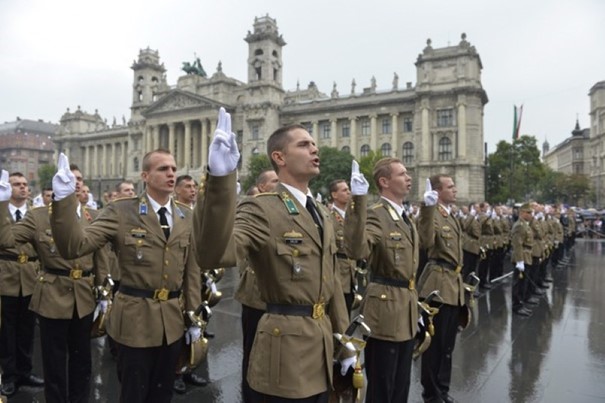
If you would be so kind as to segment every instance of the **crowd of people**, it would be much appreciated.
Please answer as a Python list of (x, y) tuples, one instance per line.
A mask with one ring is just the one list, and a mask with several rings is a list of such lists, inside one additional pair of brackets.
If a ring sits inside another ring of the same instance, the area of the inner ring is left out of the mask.
[[(229, 114), (221, 108), (208, 159), (208, 173), (199, 185), (189, 175), (177, 176), (175, 159), (167, 150), (151, 150), (143, 159), (141, 177), (146, 189), (137, 196), (133, 182), (122, 181), (100, 209), (93, 201), (80, 170), (61, 155), (51, 189), (45, 189), (33, 208), (24, 175), (3, 171), (0, 186), (0, 238), (0, 360), (3, 394), (13, 396), (21, 385), (44, 387), (46, 402), (87, 402), (90, 394), (91, 372), (90, 336), (102, 317), (116, 365), (122, 402), (170, 402), (174, 391), (184, 393), (188, 384), (202, 386), (208, 383), (180, 360), (183, 351), (214, 336), (206, 330), (212, 303), (219, 300), (217, 268), (239, 267), (240, 281), (235, 297), (242, 305), (241, 323), (243, 336), (242, 397), (245, 402), (327, 402), (336, 397), (332, 387), (336, 379), (350, 379), (360, 371), (360, 355), (348, 338), (334, 338), (334, 334), (350, 336), (351, 320), (358, 309), (367, 332), (363, 338), (366, 384), (365, 402), (399, 402), (408, 400), (412, 359), (421, 353), (421, 380), (425, 402), (449, 402), (453, 351), (471, 300), (505, 276), (503, 262), (509, 256), (514, 267), (512, 295), (514, 313), (526, 318), (550, 281), (549, 265), (564, 264), (576, 234), (574, 210), (532, 202), (513, 208), (481, 202), (458, 207), (453, 175), (437, 174), (427, 178), (421, 204), (408, 201), (413, 181), (401, 160), (388, 157), (376, 162), (371, 178), (378, 188), (378, 198), (370, 203), (369, 184), (354, 160), (350, 178), (333, 178), (325, 205), (312, 195), (308, 182), (320, 173), (319, 147), (303, 125), (282, 126), (268, 138), (267, 151), (273, 168), (260, 173), (254, 188), (239, 198), (236, 168), (240, 158)], [(35, 320), (40, 328), (43, 376), (31, 373)]]

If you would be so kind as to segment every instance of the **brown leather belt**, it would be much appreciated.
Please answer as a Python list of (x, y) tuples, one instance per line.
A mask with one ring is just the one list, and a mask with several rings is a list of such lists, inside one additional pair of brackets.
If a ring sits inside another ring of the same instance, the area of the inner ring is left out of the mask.
[(317, 303), (313, 305), (278, 304), (267, 304), (267, 313), (294, 316), (298, 316), (311, 317), (315, 319), (318, 319), (324, 316), (325, 312), (325, 303)]
[(463, 266), (453, 264), (444, 260), (440, 259), (430, 259), (429, 262), (430, 263), (437, 265), (460, 274), (462, 267)]
[(410, 281), (405, 279), (394, 279), (375, 275), (371, 277), (371, 282), (383, 285), (392, 286), (400, 288), (407, 288), (411, 290), (414, 289), (414, 280)]
[(0, 260), (7, 261), (16, 262), (21, 263), (34, 262), (38, 260), (38, 256), (32, 257), (27, 256), (29, 255), (22, 254), (18, 255), (6, 254), (0, 254)]
[(177, 298), (181, 295), (181, 290), (171, 291), (164, 288), (160, 289), (152, 290), (140, 289), (120, 284), (119, 288), (119, 292), (130, 296), (142, 298), (148, 298), (153, 299), (159, 301), (165, 301), (170, 299)]
[(69, 277), (76, 280), (84, 277), (88, 277), (92, 275), (92, 270), (74, 269), (63, 269), (47, 268), (43, 268), (46, 273), (62, 276)]

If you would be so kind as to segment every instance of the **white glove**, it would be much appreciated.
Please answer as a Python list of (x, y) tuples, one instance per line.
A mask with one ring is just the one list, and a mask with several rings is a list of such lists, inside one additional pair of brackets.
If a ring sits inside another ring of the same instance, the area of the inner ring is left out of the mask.
[(492, 219), (496, 220), (498, 217), (497, 213), (494, 211), (492, 211), (491, 216)]
[(209, 278), (206, 282), (207, 287), (210, 288), (211, 292), (213, 293), (217, 293), (218, 289), (217, 291), (216, 283), (213, 280)]
[(426, 206), (435, 206), (437, 203), (438, 198), (438, 194), (437, 191), (433, 190), (432, 187), (429, 177), (426, 180), (426, 190), (423, 197), (424, 197), (424, 202)]
[(76, 191), (76, 180), (74, 175), (69, 168), (69, 162), (67, 157), (64, 153), (60, 153), (58, 161), (58, 169), (52, 180), (52, 185), (54, 196), (54, 200), (58, 201), (64, 199)]
[(102, 313), (106, 313), (108, 308), (108, 304), (109, 304), (107, 300), (100, 300), (98, 304), (98, 308), (101, 314)]
[(421, 329), (425, 328), (424, 320), (422, 315), (419, 315), (419, 318), (417, 324), (417, 332), (420, 332), (421, 330)]
[(211, 176), (225, 176), (234, 171), (237, 167), (240, 155), (236, 141), (236, 136), (231, 130), (231, 117), (222, 106), (219, 111), (218, 121), (214, 136), (209, 148), (208, 164)]
[(191, 344), (197, 342), (201, 337), (201, 328), (197, 326), (190, 326), (185, 334), (186, 344)]
[(519, 261), (518, 263), (517, 261), (515, 268), (521, 272), (524, 272), (525, 270), (524, 262), (523, 261)]
[(12, 194), (12, 187), (10, 183), (9, 182), (9, 175), (7, 171), (6, 170), (2, 170), (0, 180), (0, 201), (9, 201)]
[(346, 375), (350, 367), (351, 368), (355, 364), (357, 360), (356, 356), (352, 356), (344, 359), (340, 361), (341, 367), (341, 375), (344, 376)]
[(236, 194), (239, 195), (241, 191), (241, 184), (238, 180), (236, 183)]
[(322, 197), (321, 193), (317, 192), (319, 193), (317, 193), (315, 198), (318, 203), (322, 203), (323, 198)]
[(477, 212), (474, 206), (472, 206), (470, 211), (470, 215), (473, 217), (476, 217), (477, 216)]
[(369, 186), (368, 182), (362, 173), (360, 173), (359, 164), (354, 159), (352, 162), (351, 185), (351, 194), (355, 196), (359, 196), (366, 195), (368, 192)]

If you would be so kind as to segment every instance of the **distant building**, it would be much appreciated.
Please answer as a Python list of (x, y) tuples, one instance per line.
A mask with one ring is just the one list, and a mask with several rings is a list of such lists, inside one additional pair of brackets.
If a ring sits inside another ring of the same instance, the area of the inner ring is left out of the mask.
[(54, 153), (54, 145), (53, 141), (55, 134), (59, 129), (59, 125), (45, 122), (39, 120), (17, 119), (16, 121), (0, 124), (0, 166), (9, 172), (19, 172), (23, 173), (31, 185), (39, 188), (38, 179), (38, 168), (43, 165), (54, 163), (53, 157)]
[(579, 122), (576, 122), (576, 127), (572, 132), (572, 136), (551, 149), (546, 141), (543, 145), (543, 162), (554, 170), (568, 174), (583, 174), (588, 176), (591, 180), (595, 196), (594, 200), (596, 207), (602, 207), (605, 203), (605, 180), (605, 80), (595, 84), (589, 91), (590, 103), (590, 128), (580, 129)]
[(401, 158), (414, 176), (413, 199), (423, 192), (423, 178), (442, 171), (452, 175), (457, 185), (459, 201), (483, 200), (485, 183), (483, 113), (488, 99), (481, 83), (482, 62), (479, 55), (463, 34), (457, 45), (433, 49), (430, 39), (416, 61), (416, 85), (409, 81), (401, 87), (396, 72), (387, 88), (380, 88), (374, 78), (368, 79), (369, 86), (359, 86), (354, 79), (349, 88), (339, 90), (335, 84), (327, 96), (312, 81), (304, 88), (285, 90), (282, 85), (283, 68), (282, 53), (285, 42), (274, 19), (265, 16), (255, 19), (253, 29), (244, 39), (248, 44), (248, 75), (246, 83), (227, 76), (219, 63), (213, 75), (207, 76), (198, 59), (183, 66), (188, 73), (178, 78), (176, 86), (170, 87), (166, 81), (166, 70), (156, 50), (142, 49), (131, 67), (133, 73), (131, 119), (109, 125), (97, 114), (89, 114), (79, 110), (65, 113), (61, 119), (61, 128), (57, 141), (59, 149), (69, 154), (70, 160), (80, 165), (86, 177), (93, 180), (92, 190), (100, 194), (124, 178), (138, 181), (144, 152), (161, 147), (170, 149), (175, 156), (180, 173), (202, 176), (207, 160), (207, 150), (215, 128), (218, 108), (223, 105), (231, 114), (242, 156), (241, 174), (246, 175), (247, 162), (254, 154), (265, 153), (268, 136), (281, 125), (302, 123), (319, 144), (347, 151), (359, 159), (373, 150), (383, 155)]

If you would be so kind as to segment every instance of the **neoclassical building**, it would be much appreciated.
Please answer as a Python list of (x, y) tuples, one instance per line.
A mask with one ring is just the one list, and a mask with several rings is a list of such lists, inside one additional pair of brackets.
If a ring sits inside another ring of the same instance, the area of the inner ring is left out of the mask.
[[(248, 47), (248, 76), (246, 82), (226, 76), (220, 64), (210, 77), (200, 68), (179, 77), (175, 86), (168, 85), (164, 68), (157, 50), (143, 49), (133, 64), (132, 104), (130, 118), (109, 125), (98, 113), (90, 114), (79, 110), (66, 112), (60, 120), (61, 129), (55, 140), (59, 150), (66, 152), (92, 182), (92, 192), (105, 191), (122, 178), (138, 181), (144, 152), (160, 147), (169, 149), (174, 153), (180, 172), (200, 177), (207, 162), (207, 150), (215, 128), (218, 108), (223, 105), (231, 114), (242, 156), (241, 175), (246, 175), (247, 162), (253, 155), (266, 152), (267, 137), (281, 125), (300, 123), (306, 126), (318, 144), (345, 150), (360, 158), (373, 150), (383, 155), (401, 158), (414, 176), (415, 186), (425, 182), (418, 179), (442, 172), (452, 175), (457, 185), (460, 201), (483, 200), (485, 183), (483, 113), (488, 99), (481, 83), (482, 62), (479, 55), (463, 33), (457, 45), (434, 49), (429, 39), (416, 61), (417, 72), (415, 85), (410, 81), (401, 86), (396, 73), (389, 88), (379, 88), (373, 76), (368, 87), (358, 89), (355, 79), (346, 90), (339, 90), (335, 83), (329, 95), (324, 93), (312, 82), (305, 88), (285, 90), (282, 81), (283, 71), (282, 52), (286, 44), (274, 19), (264, 16), (255, 19), (253, 29), (245, 37)], [(415, 187), (413, 198), (424, 190)]]
[(605, 81), (599, 81), (589, 89), (590, 107), (590, 128), (580, 129), (578, 121), (570, 137), (551, 149), (546, 141), (543, 145), (543, 161), (553, 170), (569, 174), (583, 174), (588, 176), (591, 180), (595, 196), (595, 207), (602, 208), (605, 204)]

